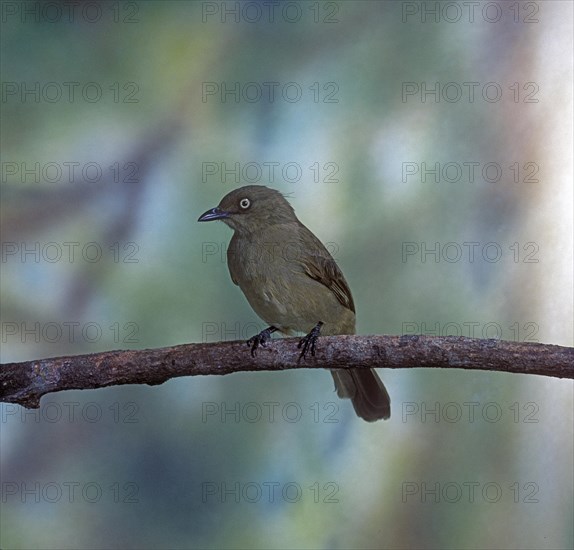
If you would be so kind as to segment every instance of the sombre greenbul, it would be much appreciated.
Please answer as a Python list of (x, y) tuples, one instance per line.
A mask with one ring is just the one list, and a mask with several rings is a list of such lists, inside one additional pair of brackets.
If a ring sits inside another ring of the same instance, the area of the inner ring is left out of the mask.
[[(269, 339), (272, 333), (278, 331), (287, 335), (297, 332), (307, 333), (299, 343), (302, 357), (310, 350), (313, 356), (318, 335), (355, 334), (355, 308), (350, 289), (339, 267), (320, 240), (298, 220), (292, 207), (280, 192), (263, 186), (249, 185), (235, 190), (226, 195), (217, 206), (200, 215), (199, 222), (221, 220), (235, 231), (227, 251), (228, 266), (232, 280), (241, 289), (254, 311), (270, 326), (249, 340), (252, 354)], [(333, 369), (332, 373), (338, 397), (350, 398), (357, 415), (369, 422), (390, 418), (390, 398), (382, 382), (373, 369)]]

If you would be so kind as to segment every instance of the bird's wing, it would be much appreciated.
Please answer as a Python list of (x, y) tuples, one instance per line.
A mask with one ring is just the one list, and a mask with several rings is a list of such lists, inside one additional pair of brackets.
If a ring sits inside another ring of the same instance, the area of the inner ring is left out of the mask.
[(300, 260), (303, 266), (305, 272), (308, 276), (324, 285), (332, 291), (343, 306), (355, 313), (355, 307), (350, 289), (340, 269), (335, 261), (321, 242), (313, 233), (303, 226), (304, 229), (313, 242), (314, 246), (305, 248), (305, 253), (300, 255)]
[(238, 240), (235, 233), (234, 233), (229, 244), (227, 251), (227, 261), (228, 267), (230, 274), (232, 280), (235, 285), (239, 285), (237, 274), (239, 270), (240, 265)]

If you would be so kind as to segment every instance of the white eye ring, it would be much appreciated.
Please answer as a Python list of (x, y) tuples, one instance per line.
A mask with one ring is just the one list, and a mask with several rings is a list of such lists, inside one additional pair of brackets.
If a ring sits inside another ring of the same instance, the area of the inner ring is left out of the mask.
[(239, 204), (242, 209), (248, 209), (251, 203), (249, 199), (247, 198), (242, 198)]

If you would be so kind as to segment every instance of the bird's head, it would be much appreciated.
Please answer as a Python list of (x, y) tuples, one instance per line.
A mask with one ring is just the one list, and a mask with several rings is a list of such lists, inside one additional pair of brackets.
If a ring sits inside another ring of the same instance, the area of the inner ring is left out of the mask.
[(293, 208), (279, 191), (258, 185), (251, 185), (239, 188), (225, 195), (217, 207), (210, 209), (199, 217), (200, 222), (206, 221), (221, 220), (233, 229), (240, 232), (255, 232), (271, 225), (293, 222), (297, 220)]

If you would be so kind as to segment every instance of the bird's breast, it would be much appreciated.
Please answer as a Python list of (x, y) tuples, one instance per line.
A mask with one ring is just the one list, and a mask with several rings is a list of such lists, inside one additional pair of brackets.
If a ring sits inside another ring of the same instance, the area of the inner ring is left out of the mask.
[(228, 264), (232, 279), (240, 287), (254, 311), (266, 322), (286, 333), (297, 331), (308, 332), (321, 320), (325, 323), (323, 334), (354, 333), (355, 314), (341, 304), (332, 290), (309, 276), (306, 272), (300, 255), (307, 252), (296, 239), (281, 238), (283, 235), (271, 234), (259, 239), (233, 238), (228, 255)]

